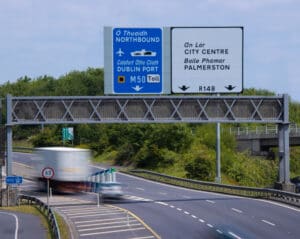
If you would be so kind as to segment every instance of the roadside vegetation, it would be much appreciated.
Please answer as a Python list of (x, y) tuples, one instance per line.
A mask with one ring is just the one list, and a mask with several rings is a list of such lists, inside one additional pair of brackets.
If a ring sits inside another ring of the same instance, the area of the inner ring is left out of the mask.
[[(215, 181), (215, 160), (216, 156), (215, 149), (216, 139), (215, 124), (186, 124), (180, 123), (176, 124), (107, 124), (55, 125), (41, 127), (37, 126), (17, 126), (13, 128), (14, 146), (18, 141), (36, 147), (62, 145), (62, 127), (74, 127), (75, 140), (64, 145), (89, 148), (94, 152), (94, 161), (108, 163), (112, 165), (119, 165), (123, 167), (147, 169), (175, 176), (210, 181)], [(260, 187), (272, 187), (278, 176), (278, 158), (269, 159), (251, 156), (248, 152), (237, 152), (235, 137), (229, 133), (229, 127), (254, 126), (249, 124), (221, 124), (221, 143), (222, 183)], [(81, 95), (98, 96), (103, 95), (104, 84), (103, 79), (103, 69), (90, 68), (85, 71), (74, 71), (56, 79), (49, 76), (44, 76), (34, 79), (23, 77), (12, 83), (8, 82), (0, 86), (0, 94), (3, 98), (8, 94), (15, 96), (54, 96)], [(300, 175), (300, 147), (291, 147), (291, 177)], [(300, 104), (296, 102), (290, 102), (290, 122), (300, 124)], [(267, 90), (255, 89), (246, 89), (243, 95), (275, 95)], [(5, 117), (5, 112), (2, 113), (3, 124)], [(277, 149), (273, 149), (276, 156)]]

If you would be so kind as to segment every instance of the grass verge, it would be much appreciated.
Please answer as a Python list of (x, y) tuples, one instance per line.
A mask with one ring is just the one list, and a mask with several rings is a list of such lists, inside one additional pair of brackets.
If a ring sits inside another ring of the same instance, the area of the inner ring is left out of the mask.
[[(43, 214), (36, 206), (32, 205), (19, 205), (21, 206), (9, 207), (4, 207), (0, 209), (6, 210), (24, 213), (31, 214), (39, 217), (44, 228), (45, 228), (47, 236), (47, 239), (49, 239), (53, 238), (52, 235), (49, 223), (48, 222), (46, 215)], [(55, 212), (55, 216), (60, 230), (61, 238), (62, 239), (69, 239), (70, 237), (68, 227), (66, 223), (63, 218), (56, 213)]]

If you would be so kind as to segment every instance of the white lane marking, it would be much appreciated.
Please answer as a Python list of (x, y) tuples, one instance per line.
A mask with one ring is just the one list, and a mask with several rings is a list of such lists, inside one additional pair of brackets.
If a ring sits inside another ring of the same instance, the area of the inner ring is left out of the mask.
[(15, 231), (14, 239), (17, 239), (18, 237), (18, 231), (19, 225), (18, 218), (16, 214), (4, 212), (0, 212), (2, 214), (4, 214), (9, 215), (14, 217), (15, 219), (16, 224)]
[(100, 214), (98, 213), (104, 214), (108, 213), (108, 214), (110, 213), (121, 212), (120, 210), (106, 210), (104, 211), (96, 211), (92, 212), (88, 211), (81, 212), (71, 213), (65, 213), (66, 215), (71, 216), (83, 215), (87, 215)]
[(175, 208), (179, 211), (182, 211), (182, 209), (180, 208)]
[(238, 213), (242, 213), (244, 212), (240, 210), (235, 208), (232, 208), (230, 209)]
[[(245, 197), (242, 197), (234, 195), (228, 195), (220, 193), (214, 192), (209, 192), (200, 190), (185, 188), (183, 188), (179, 186), (170, 185), (158, 182), (153, 181), (146, 179), (123, 173), (118, 172), (118, 174), (120, 174), (127, 177), (136, 179), (154, 184), (161, 185), (166, 187), (179, 189), (184, 190), (190, 192), (201, 192), (202, 194), (213, 195), (234, 199), (245, 199)], [(289, 206), (276, 202), (266, 200), (262, 199), (248, 198), (246, 198), (248, 200), (261, 201), (270, 204), (277, 205), (275, 206), (286, 208), (295, 211), (300, 212), (300, 209)], [(91, 167), (99, 168), (97, 166), (91, 165)]]
[(197, 219), (197, 216), (193, 215), (190, 215), (195, 219)]
[(210, 200), (207, 200), (205, 201), (213, 204), (215, 204), (215, 201)]
[(157, 204), (163, 205), (165, 206), (168, 206), (168, 204), (160, 201), (154, 202)]
[(266, 220), (263, 220), (261, 221), (267, 224), (273, 226), (277, 226), (275, 224), (271, 222)]
[(160, 195), (167, 195), (167, 193), (163, 192), (159, 192)]
[(232, 236), (237, 239), (243, 239), (234, 233), (230, 231), (228, 233)]
[(155, 200), (149, 199), (144, 198), (131, 195), (125, 195), (125, 198), (130, 200), (141, 201), (152, 202)]
[(219, 234), (223, 234), (224, 233), (220, 230), (218, 229), (216, 230)]
[(176, 207), (172, 205), (168, 205), (172, 208), (174, 208)]
[(145, 230), (145, 228), (143, 227), (139, 227), (141, 228), (133, 228), (121, 230), (108, 231), (100, 232), (91, 233), (81, 234), (79, 235), (83, 237), (84, 236), (98, 235), (103, 234), (108, 234), (122, 232), (130, 231)]
[(138, 187), (136, 189), (141, 191), (145, 191), (145, 189)]
[(300, 212), (300, 209), (292, 207), (293, 206), (288, 206), (288, 205), (277, 202), (265, 200), (263, 199), (259, 199), (247, 198), (249, 199), (263, 202), (271, 204), (276, 206), (281, 207), (292, 210), (298, 212)]
[(204, 221), (206, 220), (200, 219), (198, 220), (202, 223), (206, 222)]
[(192, 199), (190, 198), (192, 197), (188, 196), (183, 195), (182, 197), (186, 199)]
[(83, 221), (74, 221), (75, 224), (90, 223), (98, 222), (111, 221), (127, 220), (129, 218), (125, 217), (120, 217), (116, 218), (102, 219), (91, 220)]
[(206, 224), (208, 227), (213, 228), (213, 225), (209, 224)]
[[(79, 232), (91, 231), (95, 230), (99, 230), (108, 229), (117, 228), (128, 227), (128, 226), (126, 223), (125, 225), (109, 226), (97, 227), (82, 229), (78, 229)], [(140, 226), (143, 224), (139, 223), (133, 223), (135, 224), (130, 224), (130, 226)]]
[(145, 239), (156, 238), (153, 236), (146, 236), (144, 237), (140, 237), (128, 238), (131, 239)]
[(100, 214), (95, 214), (89, 215), (91, 214), (86, 215), (74, 216), (69, 217), (72, 219), (76, 218), (89, 217), (105, 216), (112, 215), (125, 214), (123, 213), (125, 212), (118, 212), (114, 213), (107, 213), (103, 214), (99, 213)]
[(190, 213), (186, 211), (184, 211), (184, 214), (189, 215)]
[(108, 225), (121, 224), (125, 224), (133, 222), (136, 222), (136, 220), (134, 219), (129, 220), (125, 219), (124, 220), (112, 222), (105, 222), (89, 224), (78, 225), (75, 227), (80, 228), (88, 227), (97, 226)]

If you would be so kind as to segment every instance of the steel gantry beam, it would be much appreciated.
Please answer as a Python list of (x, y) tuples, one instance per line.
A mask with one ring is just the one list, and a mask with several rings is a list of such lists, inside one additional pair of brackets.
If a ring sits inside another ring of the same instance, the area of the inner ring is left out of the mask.
[(195, 123), (210, 123), (214, 122), (227, 123), (243, 122), (262, 123), (280, 123), (284, 120), (283, 100), (283, 96), (269, 97), (225, 96), (209, 97), (191, 96), (187, 97), (179, 96), (162, 96), (158, 97), (150, 96), (144, 97), (130, 96), (108, 97), (110, 96), (96, 97), (17, 97), (7, 96), (8, 103), (11, 107), (8, 112), (10, 115), (8, 125), (41, 124), (69, 124), (92, 123), (174, 123), (182, 122)]
[(96, 97), (82, 96), (33, 97), (14, 97), (8, 94), (7, 99), (7, 122), (6, 126), (7, 130), (7, 175), (11, 175), (12, 133), (11, 127), (15, 125), (77, 124), (108, 123), (220, 123), (275, 123), (279, 125), (279, 148), (281, 163), (280, 161), (279, 179), (281, 184), (289, 184), (289, 146), (288, 95), (276, 96), (176, 96), (100, 96)]

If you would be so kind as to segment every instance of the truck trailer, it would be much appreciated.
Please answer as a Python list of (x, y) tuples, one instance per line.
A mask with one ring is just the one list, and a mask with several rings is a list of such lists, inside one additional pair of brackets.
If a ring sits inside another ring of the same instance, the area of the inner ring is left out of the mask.
[[(47, 180), (49, 180), (50, 186), (54, 192), (64, 192), (71, 193), (78, 192), (86, 190), (86, 184), (87, 178), (90, 173), (89, 166), (88, 166), (91, 155), (90, 150), (86, 149), (75, 148), (65, 147), (43, 147), (39, 148), (35, 148), (35, 161), (36, 159), (35, 165), (36, 177), (38, 182), (41, 189), (46, 189), (46, 184)], [(54, 172), (49, 179), (42, 174), (45, 168), (50, 169)]]

